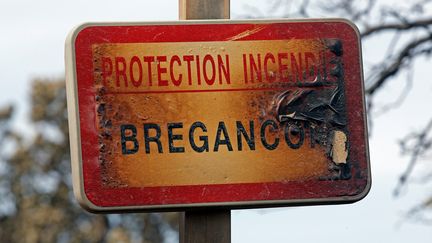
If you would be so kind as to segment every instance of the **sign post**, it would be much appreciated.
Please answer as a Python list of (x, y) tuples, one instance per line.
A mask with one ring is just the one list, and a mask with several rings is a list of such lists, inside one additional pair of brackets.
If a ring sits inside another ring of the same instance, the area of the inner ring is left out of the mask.
[(158, 210), (178, 210), (210, 208), (248, 208), (252, 207), (347, 203), (359, 200), (367, 194), (370, 186), (370, 173), (359, 38), (355, 28), (348, 21), (337, 19), (315, 20), (188, 21), (168, 23), (133, 23), (127, 24), (103, 23), (82, 25), (71, 34), (67, 49), (67, 90), (74, 193), (82, 205), (91, 211)]
[[(184, 211), (181, 235), (183, 242), (205, 242), (202, 237), (218, 242), (228, 242), (230, 237), (230, 209), (246, 208), (351, 203), (359, 200), (367, 195), (371, 184), (359, 32), (351, 22), (343, 19), (308, 19), (298, 20), (271, 19), (267, 20), (195, 20), (168, 22), (120, 23), (90, 23), (79, 26), (71, 32), (66, 43), (66, 81), (74, 194), (82, 206), (92, 212), (171, 211)], [(184, 18), (228, 17), (228, 1), (180, 1), (180, 15)]]
[[(205, 210), (187, 211), (180, 213), (179, 231), (180, 243), (195, 243), (206, 242), (231, 243), (231, 211), (227, 209), (210, 210)], [(230, 19), (230, 0), (179, 0), (179, 14), (180, 20), (207, 19)]]

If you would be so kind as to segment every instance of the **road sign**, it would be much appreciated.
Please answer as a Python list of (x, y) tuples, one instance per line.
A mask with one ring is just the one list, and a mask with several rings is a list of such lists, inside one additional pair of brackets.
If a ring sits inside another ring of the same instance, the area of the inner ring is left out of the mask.
[(90, 211), (164, 210), (194, 207), (220, 206), (234, 208), (311, 204), (331, 204), (357, 201), (366, 195), (370, 187), (370, 176), (359, 36), (356, 27), (345, 19), (290, 21), (282, 20), (248, 21), (199, 21), (116, 24), (83, 24), (71, 32), (66, 44), (68, 106), (70, 131), (74, 192), (81, 204)]

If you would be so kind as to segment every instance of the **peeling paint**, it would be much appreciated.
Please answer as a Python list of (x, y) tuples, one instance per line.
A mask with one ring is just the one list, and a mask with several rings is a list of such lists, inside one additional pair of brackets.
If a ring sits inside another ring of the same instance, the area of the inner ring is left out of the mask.
[[(346, 119), (343, 89), (338, 86), (333, 88), (317, 89), (290, 90), (282, 93), (277, 97), (277, 108), (278, 120), (281, 122), (291, 119), (301, 121), (311, 121), (331, 124), (337, 126), (346, 126)], [(317, 85), (317, 87), (322, 87), (322, 85)]]
[(346, 180), (351, 178), (351, 166), (349, 160), (349, 134), (346, 127), (347, 123), (345, 92), (344, 87), (344, 73), (342, 61), (343, 52), (342, 43), (339, 39), (323, 39), (322, 44), (330, 55), (327, 60), (331, 67), (329, 71), (329, 77), (325, 77), (318, 75), (315, 80), (309, 83), (307, 87), (291, 90), (284, 91), (276, 95), (273, 103), (277, 120), (281, 123), (290, 122), (303, 123), (305, 127), (310, 127), (310, 135), (313, 139), (311, 146), (314, 147), (315, 143), (323, 148), (327, 151), (329, 175), (320, 179), (325, 180), (337, 180), (341, 179)]
[(344, 132), (337, 130), (333, 132), (331, 147), (331, 155), (330, 153), (333, 162), (337, 164), (346, 164), (347, 162), (348, 153), (347, 142), (347, 138)]

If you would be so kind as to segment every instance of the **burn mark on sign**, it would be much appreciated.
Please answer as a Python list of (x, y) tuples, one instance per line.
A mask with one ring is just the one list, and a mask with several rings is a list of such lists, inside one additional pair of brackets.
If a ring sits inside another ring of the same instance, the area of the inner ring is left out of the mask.
[[(111, 74), (111, 79), (104, 78), (104, 58), (111, 57), (115, 66), (109, 67), (112, 72), (116, 70), (115, 61), (118, 56), (135, 60), (139, 52), (127, 46), (123, 51), (116, 50), (116, 45), (94, 45), (95, 112), (99, 138), (99, 160), (103, 186), (116, 188), (140, 185), (143, 180), (146, 186), (153, 186), (156, 179), (152, 173), (165, 173), (164, 169), (171, 169), (164, 160), (153, 161), (154, 158), (184, 158), (184, 154), (188, 156), (201, 159), (197, 154), (208, 154), (213, 158), (204, 172), (222, 160), (220, 155), (237, 159), (255, 154), (257, 158), (270, 151), (279, 156), (257, 160), (261, 169), (267, 161), (272, 161), (271, 177), (276, 170), (285, 171), (278, 174), (277, 180), (288, 182), (292, 180), (336, 180), (351, 178), (347, 124), (341, 42), (335, 39), (301, 41), (288, 40), (277, 48), (266, 45), (261, 52), (228, 52), (231, 59), (245, 57), (249, 64), (233, 72), (233, 79), (216, 92), (235, 91), (235, 99), (223, 93), (224, 100), (213, 94), (217, 91), (193, 82), (188, 86), (151, 86), (138, 88), (131, 84), (117, 87), (117, 76), (123, 77), (123, 71), (131, 73), (129, 81), (141, 76), (136, 64), (120, 70), (119, 75)], [(255, 180), (257, 171), (249, 170), (248, 177), (241, 175), (237, 178), (231, 176), (230, 180), (240, 182)], [(185, 183), (191, 183), (180, 171), (166, 173), (165, 182), (178, 177)], [(185, 163), (184, 170), (209, 162), (204, 160), (199, 164), (192, 161), (187, 165), (188, 158), (174, 162)], [(241, 39), (262, 30), (258, 27), (239, 34), (233, 39)], [(180, 74), (187, 75), (189, 66), (183, 66), (184, 70), (176, 69)], [(152, 62), (154, 68), (152, 78), (156, 80), (157, 64)], [(168, 56), (162, 48), (156, 55)], [(216, 174), (211, 183), (221, 183)], [(169, 73), (162, 71), (162, 78), (167, 78)], [(126, 84), (125, 77), (118, 83)], [(152, 177), (144, 180), (143, 175)], [(266, 62), (265, 56), (272, 56)], [(214, 116), (206, 110), (213, 110)], [(229, 104), (237, 104), (228, 109)]]
[(128, 108), (122, 104), (118, 104), (112, 100), (116, 98), (106, 95), (108, 92), (107, 87), (100, 82), (102, 74), (102, 69), (100, 59), (96, 57), (104, 53), (110, 52), (109, 47), (98, 47), (94, 49), (95, 56), (94, 61), (95, 87), (95, 100), (96, 105), (95, 110), (97, 117), (97, 121), (99, 152), (98, 160), (101, 171), (101, 179), (104, 186), (113, 187), (121, 187), (128, 186), (115, 178), (119, 177), (109, 169), (113, 166), (112, 158), (116, 156), (117, 150), (115, 148), (118, 142), (113, 138), (113, 134), (117, 132), (114, 127), (113, 121), (115, 122), (119, 116), (123, 116), (123, 112), (127, 112)]
[[(308, 126), (311, 138), (311, 147), (315, 147), (315, 143), (326, 149), (326, 154), (330, 161), (329, 168), (330, 175), (320, 179), (327, 180), (350, 179), (351, 175), (349, 159), (349, 138), (346, 126), (347, 122), (345, 94), (344, 87), (344, 77), (342, 57), (343, 53), (342, 42), (337, 39), (323, 39), (322, 43), (330, 55), (327, 56), (330, 67), (329, 73), (331, 77), (325, 77), (318, 75), (314, 81), (310, 83), (307, 88), (292, 90), (287, 90), (275, 96), (275, 103), (276, 117), (280, 123), (302, 123), (304, 127)], [(328, 79), (335, 78), (337, 85), (333, 86), (327, 85)]]
[(283, 122), (289, 120), (306, 121), (330, 124), (334, 126), (346, 126), (345, 105), (343, 102), (343, 91), (338, 85), (336, 88), (297, 90), (290, 90), (282, 93), (276, 98), (278, 99), (277, 106), (277, 112), (279, 121)]
[(325, 45), (328, 49), (330, 51), (335, 54), (335, 55), (339, 57), (343, 55), (343, 51), (342, 42), (338, 39), (324, 39), (323, 41)]

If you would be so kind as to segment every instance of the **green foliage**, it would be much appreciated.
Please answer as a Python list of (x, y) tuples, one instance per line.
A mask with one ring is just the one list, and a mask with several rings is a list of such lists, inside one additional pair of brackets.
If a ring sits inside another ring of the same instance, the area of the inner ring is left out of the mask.
[(8, 107), (0, 111), (0, 146), (10, 145), (12, 151), (1, 151), (2, 158), (0, 166), (0, 238), (2, 242), (163, 242), (166, 232), (174, 230), (177, 224), (177, 214), (139, 214), (117, 215), (96, 215), (88, 213), (79, 207), (72, 194), (69, 145), (66, 103), (66, 95), (64, 81), (60, 80), (35, 80), (32, 87), (30, 116), (32, 125), (29, 129), (34, 130), (35, 135), (30, 141), (23, 139), (11, 129), (11, 124), (13, 109)]

